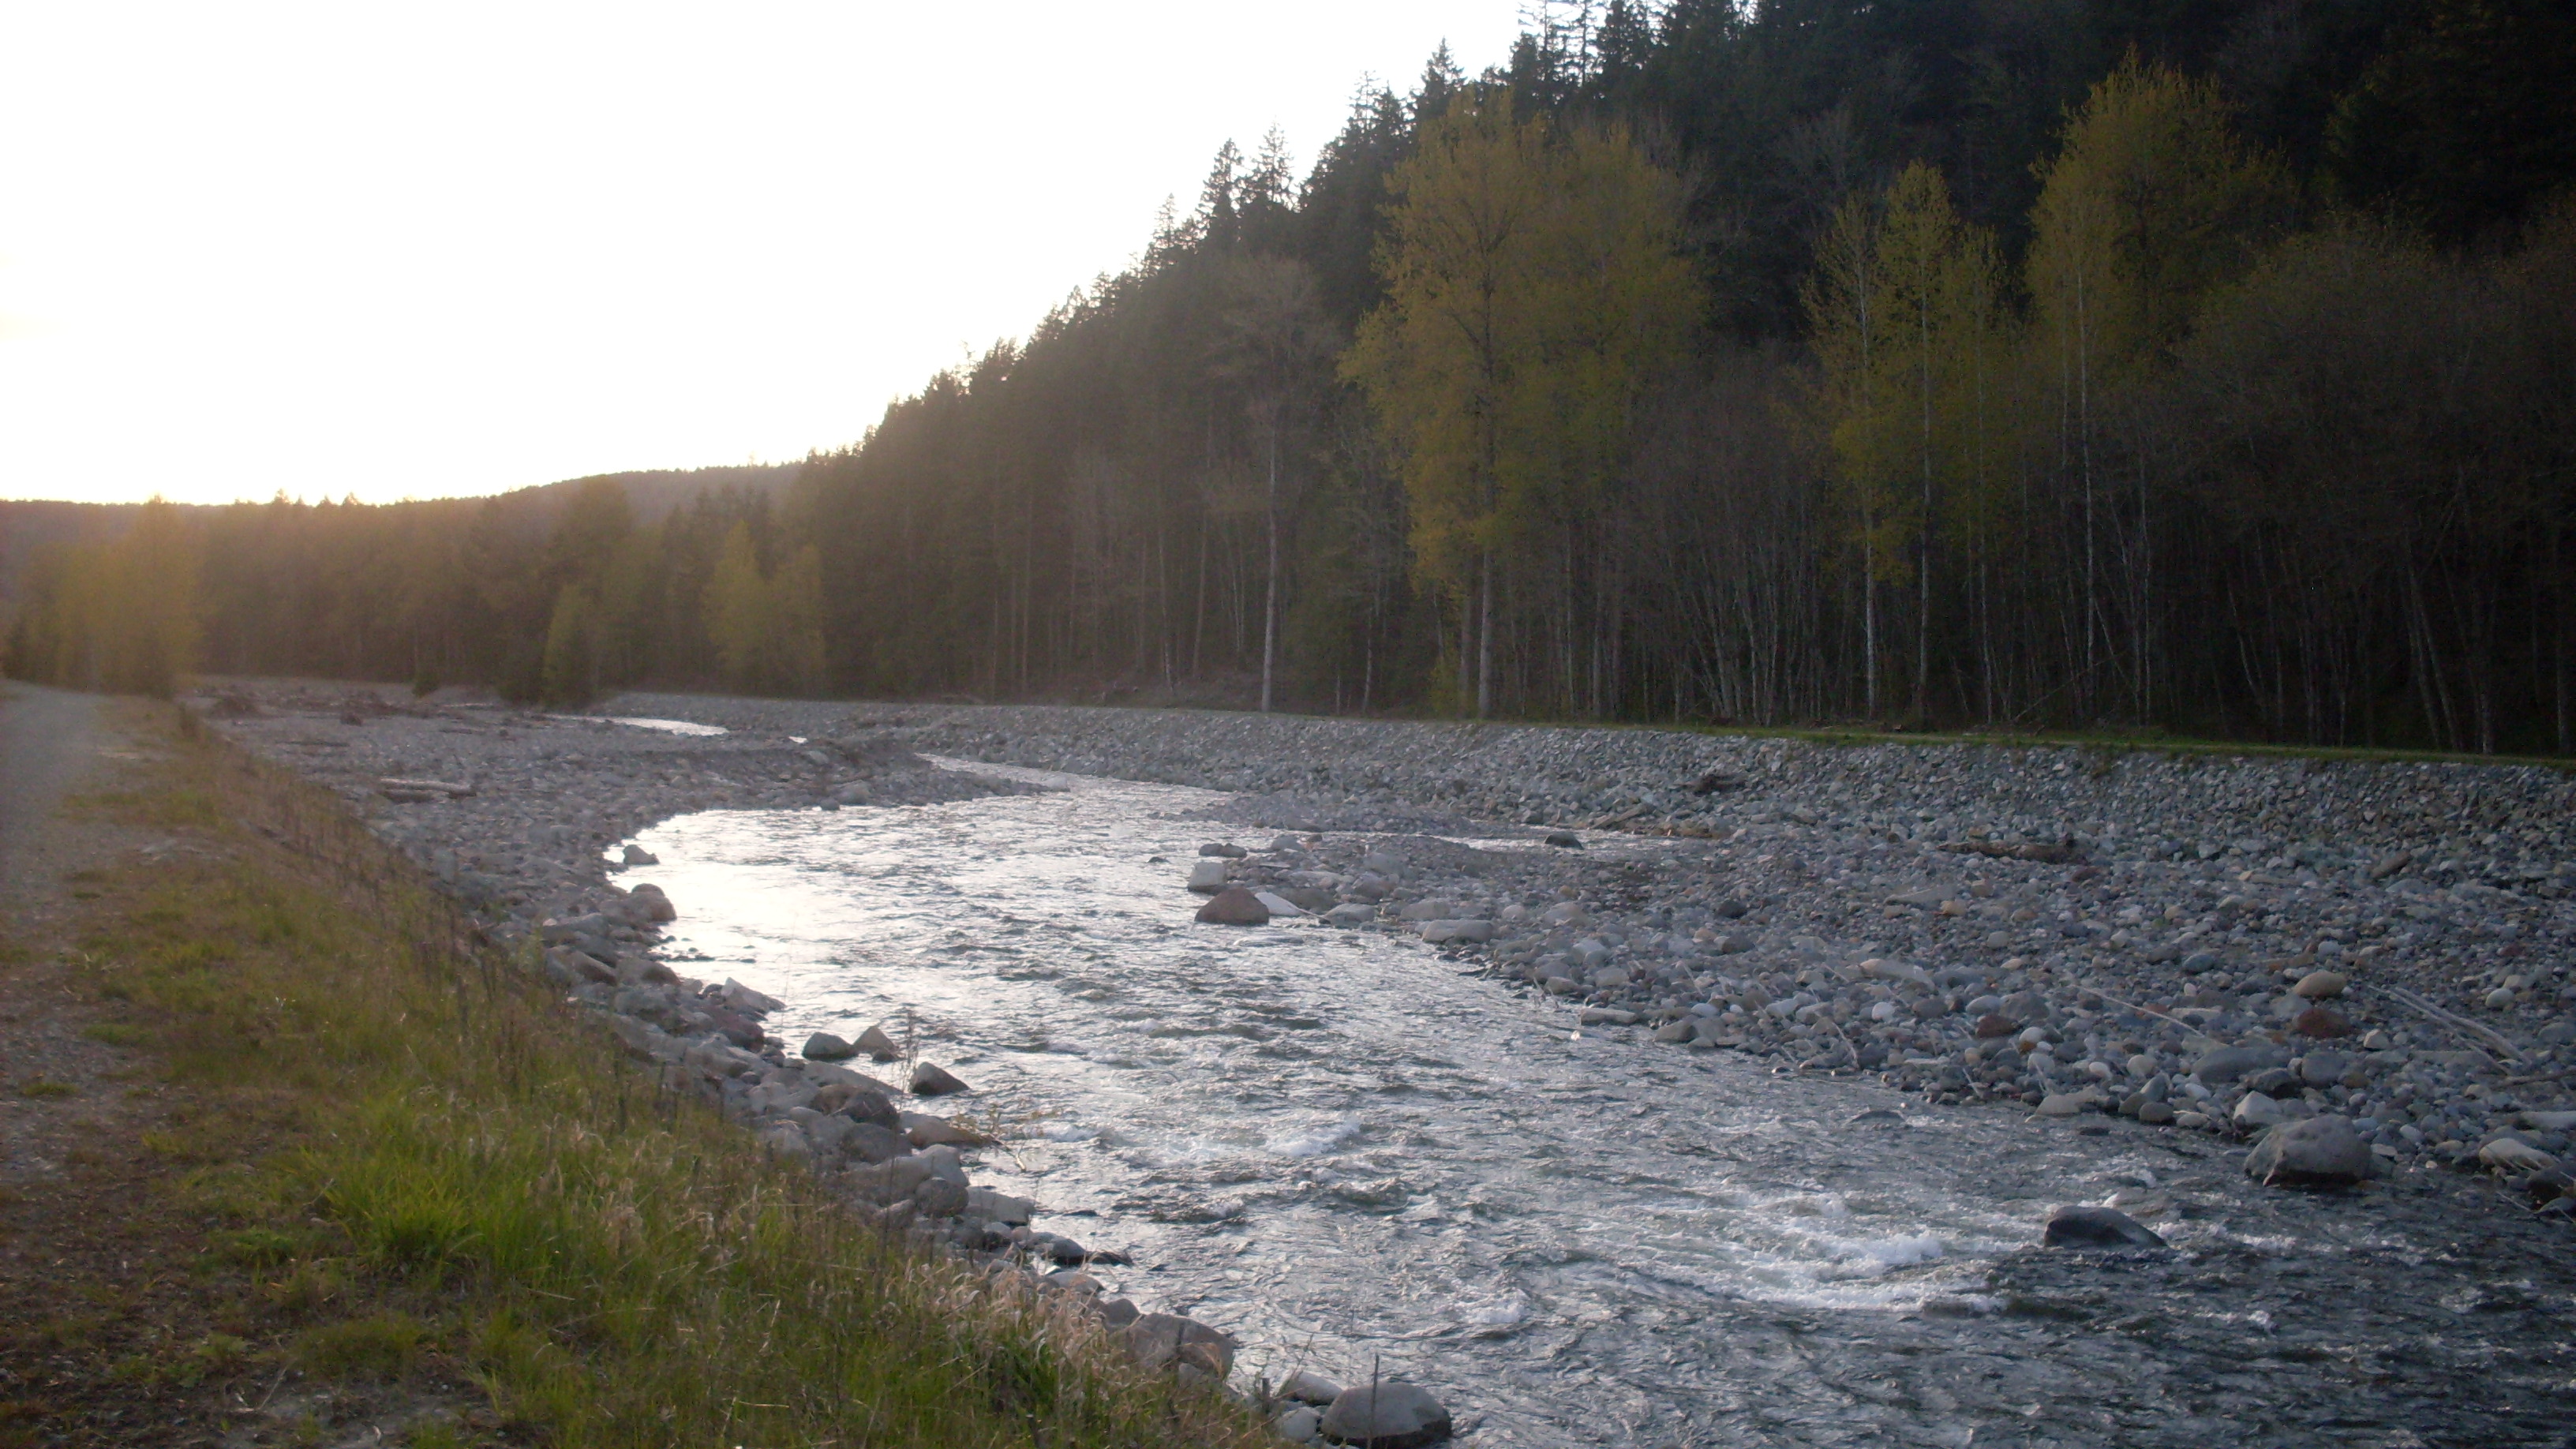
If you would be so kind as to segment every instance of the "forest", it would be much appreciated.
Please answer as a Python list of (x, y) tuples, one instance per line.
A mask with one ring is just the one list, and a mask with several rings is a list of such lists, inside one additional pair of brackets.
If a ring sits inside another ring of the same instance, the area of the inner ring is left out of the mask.
[(1490, 717), (1987, 729), (2123, 729), (2321, 744), (2576, 754), (2576, 9), (2556, 0), (1616, 0), (1533, 11), (1506, 65), (1468, 77), (1441, 50), (1407, 88), (1367, 85), (1302, 175), (1282, 136), (1220, 150), (1194, 202), (1167, 207), (1131, 266), (1083, 286), (1021, 338), (927, 381), (845, 448), (809, 457), (785, 495), (719, 486), (654, 517), (603, 478), (547, 511), (511, 499), (143, 508), (120, 536), (38, 550), (14, 587), (6, 667), (17, 676), (150, 691), (189, 670), (490, 684), (513, 698), (575, 702), (624, 685), (893, 697), (1061, 700)]

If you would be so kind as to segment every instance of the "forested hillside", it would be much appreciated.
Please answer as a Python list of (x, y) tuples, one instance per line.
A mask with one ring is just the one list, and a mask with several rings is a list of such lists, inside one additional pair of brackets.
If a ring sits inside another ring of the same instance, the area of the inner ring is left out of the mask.
[[(2288, 740), (2575, 752), (2576, 536), (2576, 11), (2553, 0), (1684, 1), (1659, 7), (1549, 10), (1500, 70), (1470, 79), (1439, 55), (1405, 92), (1371, 88), (1301, 176), (1280, 139), (1221, 151), (1194, 204), (1167, 212), (1132, 268), (1083, 289), (1030, 332), (892, 407), (853, 448), (812, 458), (782, 508), (744, 500), (638, 522), (603, 483), (540, 536), (472, 503), (228, 517), (204, 528), (196, 655), (213, 665), (477, 679), (566, 697), (626, 681), (897, 695), (1195, 700), (1313, 709), (1785, 723), (1826, 719), (2022, 728), (2125, 724)], [(88, 639), (66, 582), (21, 610), (11, 669), (69, 673)], [(293, 594), (321, 577), (353, 604), (326, 630)]]

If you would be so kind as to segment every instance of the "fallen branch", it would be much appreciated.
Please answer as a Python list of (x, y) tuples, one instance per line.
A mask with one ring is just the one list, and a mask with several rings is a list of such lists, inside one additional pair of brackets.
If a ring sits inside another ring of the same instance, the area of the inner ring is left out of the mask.
[(2413, 993), (2400, 988), (2381, 986), (2378, 990), (2404, 1004), (2437, 1020), (2489, 1042), (2511, 1059), (2520, 1062), (2523, 1054), (2506, 1038), (2492, 1029), (2458, 1016)]
[(1946, 852), (2014, 859), (2044, 863), (2070, 863), (2081, 853), (2070, 836), (2057, 844), (2029, 843), (2013, 845), (1987, 840), (1965, 840), (1943, 843), (1937, 848)]
[(2199, 1033), (2201, 1028), (2158, 1010), (2125, 1001), (2102, 990), (2097, 986), (2078, 982), (2078, 991), (2090, 992), (2115, 1005), (2171, 1022), (2192, 1032)]

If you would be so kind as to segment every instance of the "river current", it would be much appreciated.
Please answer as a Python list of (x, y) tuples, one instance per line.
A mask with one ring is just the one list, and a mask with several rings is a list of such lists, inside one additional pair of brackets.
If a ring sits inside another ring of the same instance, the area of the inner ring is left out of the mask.
[[(975, 1089), (938, 1105), (1007, 1131), (974, 1176), (1040, 1202), (1038, 1226), (1136, 1260), (1092, 1271), (1145, 1309), (1187, 1312), (1241, 1338), (1240, 1375), (1409, 1376), (1450, 1405), (1470, 1446), (2567, 1444), (2576, 1432), (2576, 1275), (2564, 1226), (2532, 1221), (2468, 1178), (2414, 1178), (2339, 1195), (2256, 1189), (2215, 1139), (2124, 1124), (2035, 1123), (1992, 1109), (1930, 1109), (1872, 1084), (1783, 1074), (1727, 1052), (1693, 1053), (1571, 1023), (1570, 1013), (1401, 936), (1300, 922), (1249, 930), (1194, 925), (1183, 878), (1202, 840), (1269, 837), (1195, 818), (1226, 798), (1207, 791), (943, 761), (1047, 790), (888, 810), (699, 813), (640, 835), (663, 864), (643, 871), (682, 906), (671, 947), (687, 973), (741, 980), (786, 1002), (768, 1026), (791, 1043), (884, 1021)], [(2107, 1200), (2140, 1216), (2177, 1246), (2168, 1254), (2078, 1254), (2037, 1249), (2038, 1227), (2055, 1204)]]

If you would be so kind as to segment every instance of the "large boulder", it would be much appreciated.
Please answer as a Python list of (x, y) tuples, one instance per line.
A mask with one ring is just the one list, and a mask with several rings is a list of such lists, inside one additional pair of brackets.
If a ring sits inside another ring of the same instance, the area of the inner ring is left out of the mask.
[(839, 1136), (840, 1147), (848, 1156), (871, 1165), (883, 1163), (910, 1154), (912, 1145), (905, 1136), (873, 1121), (853, 1121)]
[(2111, 1208), (2085, 1205), (2069, 1205), (2056, 1208), (2043, 1228), (2042, 1246), (2062, 1248), (2168, 1247), (2161, 1237), (2126, 1214)]
[(817, 1032), (809, 1036), (800, 1053), (810, 1061), (834, 1061), (845, 1060), (857, 1055), (857, 1048), (847, 1041), (831, 1033)]
[(2292, 1122), (2273, 1128), (2247, 1157), (2245, 1172), (2263, 1185), (2300, 1186), (2340, 1186), (2363, 1182), (2373, 1173), (2370, 1145), (2358, 1135), (2350, 1119), (2340, 1116), (2321, 1116)]
[(1449, 1439), (1452, 1431), (1452, 1417), (1439, 1401), (1421, 1387), (1399, 1379), (1349, 1387), (1336, 1397), (1322, 1419), (1321, 1432), (1329, 1442), (1372, 1449), (1415, 1449)]
[(890, 1131), (901, 1131), (901, 1116), (888, 1094), (870, 1084), (832, 1082), (820, 1087), (812, 1104), (816, 1110), (845, 1116), (855, 1121), (873, 1123)]
[(862, 1032), (853, 1044), (857, 1052), (868, 1056), (873, 1060), (881, 1062), (896, 1060), (903, 1055), (902, 1050), (880, 1025), (873, 1025)]
[(914, 1067), (909, 1084), (912, 1094), (923, 1096), (942, 1095), (968, 1091), (967, 1084), (936, 1065), (928, 1062), (919, 1062)]
[(1240, 887), (1228, 887), (1218, 893), (1196, 913), (1195, 919), (1201, 923), (1257, 926), (1268, 924), (1272, 913), (1252, 892)]
[(1344, 1392), (1344, 1386), (1303, 1368), (1291, 1372), (1274, 1391), (1277, 1397), (1285, 1400), (1313, 1405), (1319, 1408), (1327, 1407)]
[(1230, 1336), (1188, 1318), (1165, 1314), (1143, 1314), (1116, 1332), (1113, 1337), (1143, 1368), (1158, 1369), (1178, 1365), (1195, 1367), (1221, 1382), (1230, 1372), (1236, 1346)]

